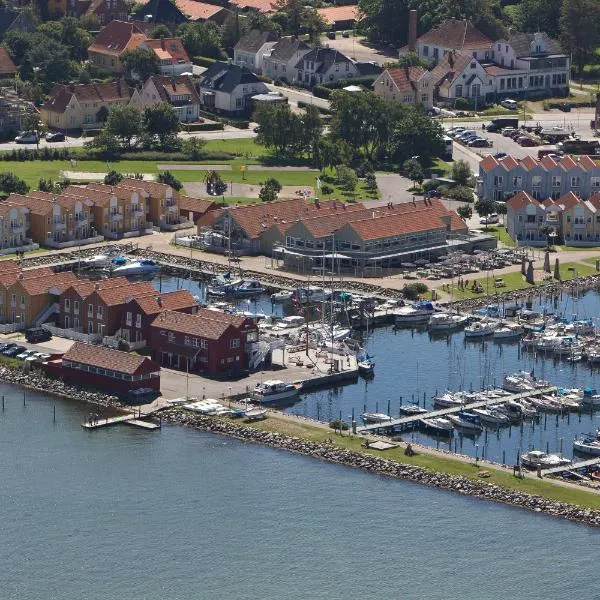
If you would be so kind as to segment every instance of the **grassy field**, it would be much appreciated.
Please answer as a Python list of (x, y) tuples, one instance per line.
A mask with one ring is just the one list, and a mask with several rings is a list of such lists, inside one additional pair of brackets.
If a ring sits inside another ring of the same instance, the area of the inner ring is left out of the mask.
[[(315, 426), (305, 421), (280, 417), (276, 413), (264, 421), (253, 423), (252, 427), (268, 431), (274, 431), (316, 442), (330, 440), (334, 446), (385, 458), (396, 462), (416, 465), (432, 471), (463, 476), (478, 481), (478, 472), (486, 466), (476, 466), (471, 462), (466, 462), (433, 454), (418, 453), (411, 457), (404, 456), (403, 447), (389, 450), (384, 453), (366, 449), (362, 445), (365, 439), (358, 436), (334, 434), (333, 430)], [(589, 508), (600, 509), (600, 495), (588, 491), (558, 485), (549, 480), (541, 480), (531, 473), (523, 479), (514, 477), (511, 470), (486, 469), (491, 475), (486, 481), (499, 485), (507, 489), (520, 491)]]
[(501, 225), (495, 226), (488, 226), (487, 229), (480, 229), (485, 233), (495, 236), (500, 242), (506, 246), (510, 247), (514, 247), (515, 243), (510, 236), (507, 231), (505, 227)]

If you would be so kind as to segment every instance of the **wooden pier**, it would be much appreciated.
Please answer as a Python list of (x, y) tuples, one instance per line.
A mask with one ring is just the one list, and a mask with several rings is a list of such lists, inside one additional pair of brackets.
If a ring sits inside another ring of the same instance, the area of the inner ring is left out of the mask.
[(129, 413), (129, 414), (113, 417), (101, 418), (95, 419), (91, 417), (82, 423), (82, 427), (89, 430), (98, 429), (115, 425), (122, 423), (129, 425), (134, 426), (148, 430), (160, 429), (160, 425), (155, 423), (141, 420), (141, 419), (149, 415), (143, 414), (137, 414)]
[(568, 471), (574, 471), (580, 468), (600, 464), (600, 456), (598, 456), (593, 458), (574, 463), (559, 466), (548, 469), (543, 469), (541, 473), (544, 477), (548, 475), (556, 474)]
[(366, 433), (386, 429), (392, 429), (399, 426), (405, 426), (426, 419), (437, 417), (442, 417), (447, 415), (478, 408), (484, 408), (490, 406), (498, 406), (510, 400), (514, 400), (525, 399), (534, 396), (553, 393), (557, 390), (556, 385), (543, 388), (504, 396), (496, 398), (491, 398), (462, 405), (436, 410), (426, 413), (402, 417), (381, 423), (375, 423), (357, 427), (357, 433)]

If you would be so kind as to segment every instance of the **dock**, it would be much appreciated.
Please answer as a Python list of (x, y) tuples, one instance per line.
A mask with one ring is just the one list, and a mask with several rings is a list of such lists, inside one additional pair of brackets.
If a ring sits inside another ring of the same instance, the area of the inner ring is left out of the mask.
[(574, 471), (580, 468), (597, 465), (600, 464), (600, 456), (598, 456), (593, 458), (569, 464), (542, 470), (542, 476), (556, 474), (568, 471)]
[(81, 424), (84, 429), (93, 430), (108, 427), (122, 423), (138, 427), (149, 430), (159, 429), (161, 426), (155, 423), (141, 420), (147, 414), (137, 414), (129, 413), (129, 414), (112, 417), (94, 419), (90, 418), (85, 421)]
[(356, 428), (357, 433), (366, 433), (379, 430), (405, 426), (426, 419), (437, 417), (442, 417), (447, 415), (478, 408), (484, 408), (490, 406), (498, 406), (510, 400), (514, 400), (525, 399), (534, 396), (553, 393), (557, 390), (556, 385), (543, 388), (504, 396), (497, 398), (491, 398), (458, 406), (435, 410), (427, 413), (402, 417), (381, 423), (375, 423)]

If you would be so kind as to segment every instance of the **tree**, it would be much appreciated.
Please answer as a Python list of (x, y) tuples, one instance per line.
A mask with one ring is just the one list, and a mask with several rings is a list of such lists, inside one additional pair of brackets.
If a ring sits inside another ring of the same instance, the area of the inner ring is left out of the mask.
[(464, 186), (471, 186), (473, 182), (473, 177), (470, 165), (466, 161), (462, 160), (458, 160), (453, 163), (452, 167), (451, 178), (455, 181), (457, 185)]
[(104, 178), (104, 185), (115, 186), (120, 183), (124, 179), (123, 175), (119, 172), (113, 169), (108, 172)]
[(560, 33), (560, 17), (563, 0), (522, 0), (519, 6), (519, 12), (517, 22), (518, 27), (521, 31), (530, 32), (535, 32), (542, 31), (548, 34), (552, 38), (558, 38)]
[(150, 39), (171, 38), (172, 36), (172, 32), (165, 24), (161, 23), (154, 26), (150, 33)]
[(423, 107), (406, 107), (402, 118), (396, 122), (392, 136), (390, 152), (392, 158), (397, 162), (401, 163), (414, 156), (418, 156), (421, 163), (426, 165), (432, 162), (433, 158), (440, 156), (444, 153), (443, 130), (440, 124), (427, 116)]
[(49, 86), (57, 82), (65, 82), (69, 80), (70, 76), (70, 70), (69, 53), (66, 47), (56, 40), (48, 38), (49, 39), (36, 39), (34, 44), (27, 52), (21, 64), (19, 72), (24, 79), (38, 79)]
[(318, 162), (319, 144), (322, 136), (323, 128), (323, 123), (317, 107), (313, 105), (309, 105), (305, 107), (305, 112), (301, 119), (301, 129), (303, 137), (303, 144), (304, 148), (312, 157), (313, 161)]
[(10, 193), (25, 194), (29, 191), (29, 187), (25, 181), (19, 178), (13, 172), (4, 172), (0, 174), (0, 191), (10, 194)]
[(183, 186), (181, 182), (173, 176), (170, 171), (166, 171), (158, 174), (157, 181), (160, 183), (166, 184), (173, 188), (173, 189), (177, 191), (181, 190)]
[(223, 45), (223, 35), (221, 29), (215, 24), (210, 21), (205, 23), (184, 23), (178, 28), (177, 33), (190, 57), (198, 56), (202, 56), (219, 59), (223, 57), (222, 47)]
[(462, 205), (458, 207), (457, 212), (460, 217), (464, 220), (466, 221), (471, 218), (473, 213), (472, 209), (470, 205)]
[(422, 166), (417, 158), (414, 157), (407, 160), (403, 163), (403, 169), (405, 176), (409, 178), (414, 184), (415, 182), (421, 185), (425, 177), (424, 172)]
[(160, 102), (146, 108), (143, 114), (143, 125), (147, 134), (153, 138), (157, 137), (162, 150), (166, 150), (172, 146), (180, 127), (179, 119), (176, 112), (170, 104), (166, 102)]
[(125, 105), (115, 104), (110, 108), (105, 130), (109, 135), (113, 135), (120, 140), (121, 145), (125, 145), (126, 149), (131, 149), (131, 143), (133, 138), (139, 136), (142, 132), (142, 116), (140, 110), (136, 107), (132, 105)]
[(258, 125), (258, 134), (255, 142), (268, 148), (273, 148), (277, 155), (292, 155), (302, 148), (303, 142), (302, 120), (300, 116), (293, 113), (289, 105), (285, 104), (270, 105), (262, 104), (256, 111), (253, 118)]
[[(496, 204), (493, 200), (482, 198), (477, 201), (474, 206), (476, 211), (480, 217), (486, 217), (495, 212), (496, 208)], [(487, 230), (487, 221), (485, 225), (485, 230)]]
[(387, 68), (394, 67), (404, 67), (421, 66), (425, 68), (430, 68), (431, 64), (429, 61), (423, 59), (415, 52), (407, 52), (399, 55), (398, 61), (386, 65)]
[(543, 224), (543, 225), (539, 227), (539, 232), (546, 237), (546, 244), (547, 242), (546, 248), (549, 249), (550, 247), (550, 241), (553, 236), (551, 235), (555, 233), (555, 228), (550, 225), (546, 224)]
[(336, 180), (339, 185), (345, 190), (354, 195), (358, 182), (358, 178), (354, 170), (346, 165), (340, 165), (336, 167)]
[(193, 160), (198, 160), (202, 158), (204, 154), (204, 149), (206, 145), (206, 140), (196, 137), (192, 137), (182, 141), (181, 146), (181, 150), (186, 157)]
[(348, 144), (343, 140), (337, 139), (330, 135), (326, 135), (320, 139), (318, 149), (318, 154), (315, 158), (316, 165), (320, 168), (334, 167), (341, 164), (348, 164), (352, 158), (352, 152)]
[(259, 193), (259, 199), (264, 202), (268, 202), (275, 201), (282, 186), (279, 181), (274, 178), (268, 178), (264, 183)]
[(14, 29), (7, 32), (4, 37), (3, 43), (16, 66), (22, 63), (25, 56), (34, 43), (33, 34)]
[(502, 220), (504, 225), (504, 218), (507, 213), (507, 203), (505, 202), (496, 202), (495, 207), (495, 211), (498, 215), (502, 215)]
[(227, 49), (232, 49), (248, 30), (248, 25), (246, 20), (243, 16), (240, 20), (240, 14), (237, 12), (230, 13), (224, 22), (221, 29), (222, 37), (222, 46)]
[(571, 54), (577, 67), (578, 76), (582, 75), (584, 66), (600, 43), (600, 3), (596, 0), (563, 0), (560, 22), (561, 30), (561, 41), (564, 51)]
[(152, 49), (144, 47), (139, 47), (133, 50), (128, 50), (123, 56), (123, 61), (125, 77), (131, 82), (136, 80), (145, 81), (151, 76), (158, 73), (160, 64), (159, 59)]

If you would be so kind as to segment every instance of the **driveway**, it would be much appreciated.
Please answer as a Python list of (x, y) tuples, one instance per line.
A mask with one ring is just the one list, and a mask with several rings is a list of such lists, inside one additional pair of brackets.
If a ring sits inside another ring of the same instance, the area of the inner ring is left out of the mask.
[(343, 54), (360, 62), (374, 62), (380, 65), (397, 60), (398, 56), (397, 50), (390, 48), (386, 46), (378, 48), (372, 47), (365, 42), (365, 38), (351, 36), (347, 38), (342, 37), (339, 31), (335, 40), (330, 40), (324, 35), (322, 39), (322, 45), (335, 49)]

